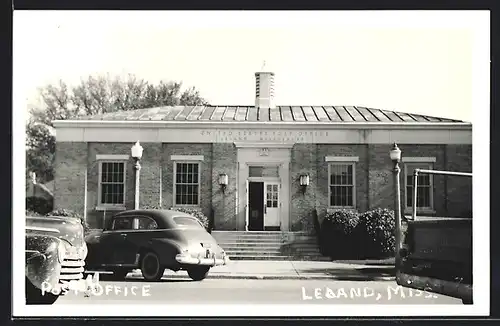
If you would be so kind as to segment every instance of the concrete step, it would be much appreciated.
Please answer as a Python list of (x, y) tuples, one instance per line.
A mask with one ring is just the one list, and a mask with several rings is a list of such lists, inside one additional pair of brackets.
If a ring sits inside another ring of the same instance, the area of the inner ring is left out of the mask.
[(331, 259), (327, 257), (317, 256), (299, 256), (277, 255), (236, 255), (234, 256), (230, 256), (230, 259), (235, 261), (238, 260), (286, 260), (307, 261), (331, 261)]
[(277, 238), (225, 238), (223, 239), (217, 239), (215, 240), (219, 243), (236, 242), (269, 242), (286, 243), (283, 239)]
[(319, 246), (317, 242), (304, 242), (296, 243), (298, 242), (295, 242), (291, 243), (284, 243), (283, 245), (290, 247), (317, 247)]
[(290, 256), (293, 260), (308, 261), (331, 261), (331, 258), (322, 256)]
[(233, 256), (229, 256), (231, 260), (289, 260), (290, 258), (289, 256), (275, 255), (235, 255)]
[(281, 250), (277, 249), (265, 249), (255, 248), (254, 250), (244, 249), (236, 249), (226, 250), (226, 254), (230, 256), (232, 255), (239, 254), (252, 254), (275, 255), (282, 254)]
[(226, 242), (224, 243), (219, 243), (220, 246), (224, 248), (225, 247), (282, 247), (283, 245), (282, 243), (278, 242)]
[(226, 245), (245, 245), (252, 246), (259, 245), (278, 246), (282, 246), (292, 248), (311, 248), (318, 247), (318, 244), (316, 242), (312, 243), (288, 243), (280, 241), (265, 239), (260, 240), (235, 240), (217, 241), (219, 245), (223, 246)]
[(229, 257), (234, 260), (306, 260), (329, 261), (329, 258), (321, 256), (316, 236), (307, 233), (295, 232), (267, 231), (253, 231), (249, 232), (241, 231), (213, 231), (212, 234), (221, 247), (225, 250)]
[[(273, 235), (280, 234), (278, 235), (285, 234), (289, 233), (291, 232), (275, 231), (218, 231), (214, 230), (213, 232), (212, 230), (212, 235), (225, 235), (234, 234), (238, 235), (245, 234), (256, 234)], [(297, 234), (304, 234), (306, 233), (301, 233), (297, 232)]]
[(234, 241), (271, 241), (288, 242), (286, 241), (287, 239), (286, 238), (270, 236), (227, 236), (225, 237), (213, 237), (215, 238), (217, 242)]

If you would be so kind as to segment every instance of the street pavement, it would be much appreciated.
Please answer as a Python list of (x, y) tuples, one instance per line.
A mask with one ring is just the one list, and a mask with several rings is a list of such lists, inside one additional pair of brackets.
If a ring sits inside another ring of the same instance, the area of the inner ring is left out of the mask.
[(101, 289), (89, 296), (71, 291), (59, 298), (55, 305), (66, 304), (213, 304), (331, 304), (462, 304), (461, 300), (445, 296), (400, 287), (393, 281), (346, 281), (313, 279), (307, 280), (299, 279), (291, 280), (219, 279), (206, 279), (200, 282), (193, 281), (188, 278), (173, 278), (166, 276), (158, 282), (146, 282), (139, 278), (129, 276), (125, 281), (115, 282), (99, 281)]
[(87, 296), (83, 293), (71, 291), (59, 298), (56, 304), (142, 304), (146, 303), (165, 304), (240, 304), (244, 303), (265, 304), (416, 304), (462, 304), (461, 300), (449, 297), (407, 288), (398, 287), (394, 279), (394, 267), (391, 263), (350, 261), (340, 262), (300, 261), (243, 261), (235, 260), (224, 266), (219, 266), (211, 268), (208, 278), (200, 282), (192, 281), (188, 276), (186, 271), (173, 272), (168, 270), (160, 282), (145, 282), (139, 270), (132, 271), (124, 281), (108, 281), (103, 273), (99, 273), (99, 286), (92, 295)]
[[(295, 280), (299, 279), (334, 280), (365, 281), (385, 281), (394, 279), (394, 265), (370, 264), (355, 262), (344, 263), (338, 262), (306, 261), (251, 261), (235, 260), (224, 266), (218, 266), (211, 268), (207, 279), (268, 279)], [(170, 278), (183, 278), (187, 277), (187, 271), (181, 271), (175, 272), (167, 270), (163, 276)], [(141, 277), (141, 270), (134, 270), (128, 277)]]

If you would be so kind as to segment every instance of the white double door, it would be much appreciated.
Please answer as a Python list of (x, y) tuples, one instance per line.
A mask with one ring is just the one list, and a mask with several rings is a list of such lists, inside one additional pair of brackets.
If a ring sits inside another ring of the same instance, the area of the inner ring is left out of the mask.
[(280, 216), (279, 212), (280, 206), (280, 183), (275, 181), (265, 181), (264, 184), (264, 227), (280, 227)]
[[(253, 180), (254, 183), (260, 183), (262, 187), (260, 193), (264, 193), (260, 200), (252, 196), (253, 199), (250, 198), (249, 181), (248, 179), (246, 182), (246, 213), (245, 211), (246, 219), (246, 230), (248, 231), (250, 227), (250, 206), (254, 208), (259, 208), (255, 211), (262, 211), (262, 219), (259, 226), (254, 225), (253, 228), (262, 229), (263, 230), (267, 227), (281, 227), (280, 214), (280, 191), (281, 186), (279, 181), (263, 181), (259, 180), (257, 181)], [(257, 202), (253, 202), (250, 205), (250, 200), (258, 200)]]

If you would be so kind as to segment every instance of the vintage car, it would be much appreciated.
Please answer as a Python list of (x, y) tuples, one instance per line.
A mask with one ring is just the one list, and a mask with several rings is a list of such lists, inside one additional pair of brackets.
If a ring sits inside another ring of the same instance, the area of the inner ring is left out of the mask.
[(137, 269), (141, 270), (143, 278), (148, 281), (157, 281), (161, 279), (166, 268), (175, 271), (186, 270), (190, 278), (196, 281), (205, 279), (211, 267), (228, 264), (229, 258), (213, 237), (206, 230), (197, 218), (186, 213), (170, 210), (160, 210), (146, 209), (144, 210), (130, 210), (117, 213), (108, 222), (104, 229), (90, 234), (85, 238), (89, 251), (86, 261), (86, 271), (110, 271), (114, 280), (124, 279), (130, 271)]
[(25, 248), (26, 264), (25, 268), (26, 304), (53, 304), (60, 295), (64, 294), (69, 282), (82, 280), (84, 271), (84, 261), (87, 254), (87, 248), (84, 239), (84, 229), (79, 219), (68, 217), (32, 217), (26, 216)]

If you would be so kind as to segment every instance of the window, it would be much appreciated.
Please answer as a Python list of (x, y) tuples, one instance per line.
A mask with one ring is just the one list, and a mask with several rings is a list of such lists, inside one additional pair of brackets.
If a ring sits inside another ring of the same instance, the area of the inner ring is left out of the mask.
[(278, 199), (279, 189), (278, 184), (267, 184), (266, 195), (266, 207), (271, 208), (277, 208), (278, 206)]
[(355, 163), (329, 163), (329, 206), (332, 207), (355, 208)]
[(125, 201), (125, 188), (126, 172), (125, 168), (126, 164), (125, 162), (108, 161), (104, 161), (100, 163), (99, 196), (99, 204), (104, 205), (124, 205)]
[(153, 230), (158, 228), (158, 226), (156, 222), (151, 218), (147, 217), (137, 217), (134, 222), (137, 221), (137, 228), (134, 227), (134, 229), (143, 230)]
[(174, 162), (174, 191), (175, 205), (195, 206), (199, 205), (200, 187), (200, 171), (198, 162)]
[(177, 217), (173, 217), (173, 219), (176, 224), (177, 225), (183, 227), (188, 227), (203, 228), (203, 227), (199, 221), (197, 219), (186, 216), (175, 216)]
[[(433, 184), (432, 175), (423, 174), (419, 174), (417, 182), (417, 210), (433, 210)], [(427, 163), (421, 162), (419, 163), (405, 163), (404, 165), (406, 186), (405, 187), (406, 208), (410, 210), (413, 206), (413, 174), (415, 169), (433, 169), (433, 163)]]
[(133, 218), (129, 217), (118, 217), (114, 219), (112, 229), (115, 230), (132, 230), (133, 228)]
[(279, 177), (279, 167), (277, 166), (249, 166), (249, 177)]

